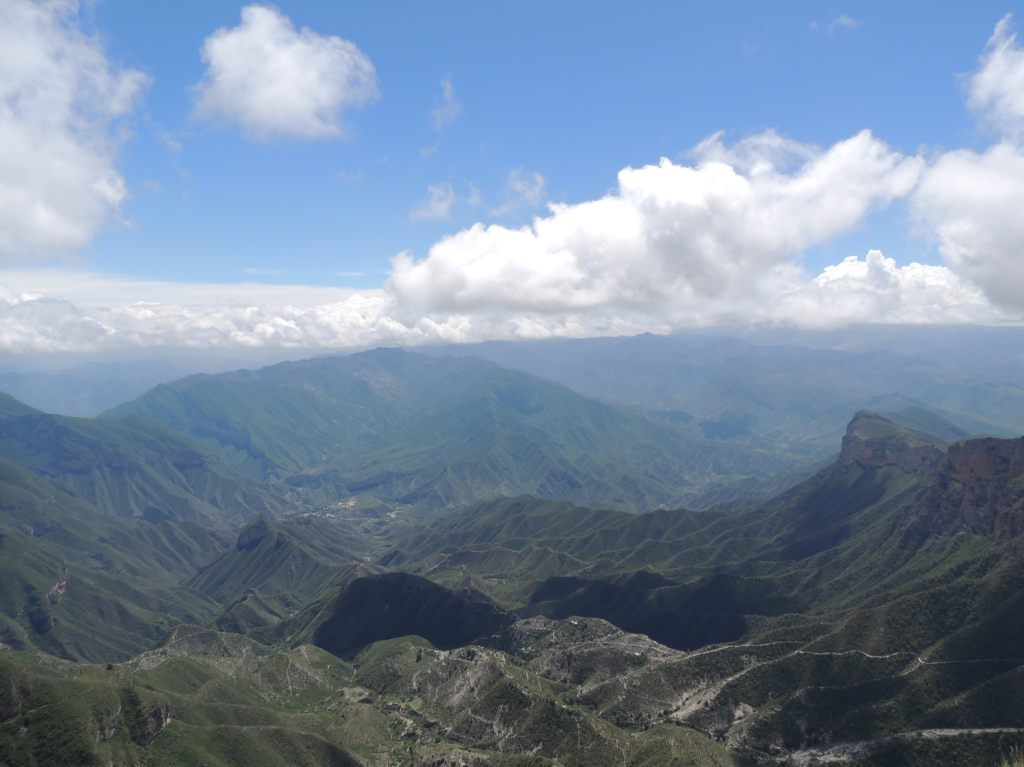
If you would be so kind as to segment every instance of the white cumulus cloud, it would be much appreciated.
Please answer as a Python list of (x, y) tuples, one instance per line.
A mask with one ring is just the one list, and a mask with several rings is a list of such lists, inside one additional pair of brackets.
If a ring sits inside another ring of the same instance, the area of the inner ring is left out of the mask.
[(902, 266), (875, 249), (862, 259), (852, 256), (826, 268), (810, 281), (797, 280), (788, 288), (782, 285), (774, 297), (760, 304), (760, 319), (805, 327), (836, 327), (854, 323), (923, 324), (992, 323), (1012, 318), (991, 305), (981, 290), (946, 267), (913, 263)]
[(1007, 308), (1024, 310), (1024, 217), (1021, 213), (1024, 196), (1024, 96), (1024, 52), (1011, 28), (1011, 16), (1006, 16), (998, 23), (981, 60), (981, 67), (968, 79), (968, 105), (1003, 133), (1000, 141), (984, 151), (962, 149), (941, 154), (930, 164), (912, 198), (912, 208), (919, 224), (935, 233), (940, 253), (948, 267), (979, 285), (991, 300)]
[(100, 42), (79, 29), (77, 3), (67, 0), (5, 0), (0, 3), (0, 259), (32, 259), (70, 252), (88, 243), (117, 213), (128, 192), (116, 165), (119, 138), (115, 122), (132, 111), (149, 78), (143, 73), (111, 64)]
[(196, 114), (201, 118), (236, 123), (248, 134), (258, 138), (291, 137), (310, 139), (339, 137), (344, 133), (342, 119), (343, 111), (373, 102), (379, 95), (375, 70), (371, 61), (354, 43), (337, 36), (320, 34), (307, 28), (297, 30), (290, 19), (275, 8), (256, 4), (243, 7), (239, 26), (231, 28), (220, 28), (205, 40), (201, 54), (207, 69), (197, 88)]
[(872, 208), (909, 193), (917, 179), (922, 161), (904, 157), (864, 131), (825, 150), (790, 145), (784, 155), (796, 166), (780, 168), (775, 141), (754, 140), (728, 148), (716, 137), (698, 147), (696, 165), (680, 165), (664, 159), (657, 165), (621, 170), (616, 191), (593, 202), (550, 205), (550, 213), (521, 228), (479, 224), (438, 241), (421, 261), (403, 253), (394, 259), (389, 288), (406, 305), (427, 310), (474, 311), (482, 308), (550, 312), (606, 306), (661, 311), (754, 294), (759, 273), (799, 256), (804, 249), (830, 239), (857, 225)]
[(527, 171), (522, 168), (515, 168), (508, 174), (501, 204), (491, 211), (493, 215), (504, 216), (519, 210), (536, 208), (543, 203), (546, 189), (546, 178), (540, 173), (536, 171)]
[(455, 191), (451, 183), (446, 182), (440, 184), (428, 186), (426, 197), (410, 211), (410, 218), (419, 221), (440, 220), (449, 218), (456, 199)]
[(1024, 50), (1017, 43), (1017, 37), (1012, 28), (1012, 15), (1008, 14), (999, 21), (981, 57), (981, 67), (968, 80), (967, 105), (1007, 136), (1021, 138), (1024, 127)]
[(935, 232), (942, 257), (950, 267), (979, 284), (995, 302), (1024, 311), (1024, 217), (1021, 210), (1024, 197), (1024, 154), (1015, 146), (1001, 143), (982, 153), (964, 150), (944, 154), (928, 169), (913, 196), (913, 208), (918, 219)]
[(402, 298), (389, 290), (356, 291), (295, 285), (213, 285), (135, 281), (64, 270), (1, 274), (8, 287), (0, 286), (0, 353), (109, 351), (136, 348), (174, 349), (289, 348), (303, 349), (469, 342), (493, 339), (526, 339), (665, 332), (679, 325), (699, 326), (726, 323), (770, 323), (814, 328), (835, 327), (850, 323), (927, 323), (996, 322), (1013, 317), (991, 307), (982, 292), (946, 267), (915, 264), (901, 267), (875, 250), (862, 259), (851, 257), (812, 278), (787, 262), (762, 273), (754, 294), (671, 306), (627, 307), (609, 305), (545, 307), (545, 311), (492, 308), (421, 311), (404, 304)]

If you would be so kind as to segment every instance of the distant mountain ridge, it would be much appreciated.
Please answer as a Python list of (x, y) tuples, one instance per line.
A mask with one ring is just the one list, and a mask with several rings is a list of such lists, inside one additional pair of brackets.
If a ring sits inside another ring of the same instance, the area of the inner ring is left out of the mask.
[[(986, 368), (953, 343), (945, 356), (948, 361), (964, 356), (972, 361), (943, 365), (936, 343), (942, 336), (942, 329), (910, 329), (907, 342), (891, 344), (893, 350), (847, 351), (837, 345), (797, 346), (800, 336), (787, 344), (785, 332), (776, 343), (754, 343), (734, 336), (679, 332), (668, 335), (643, 334), (631, 337), (488, 342), (435, 348), (429, 352), (446, 356), (473, 355), (565, 385), (581, 394), (609, 402), (663, 412), (671, 418), (687, 418), (720, 438), (753, 446), (766, 442), (805, 461), (830, 457), (852, 413), (860, 409), (886, 413), (922, 406), (952, 421), (970, 434), (1009, 437), (1024, 432), (1024, 379), (1003, 377), (987, 378), (975, 371)], [(1000, 346), (1007, 361), (1019, 372), (1019, 352), (1010, 339), (1021, 336), (1019, 329)], [(924, 334), (929, 357), (915, 356), (914, 333)]]
[(747, 475), (766, 479), (787, 463), (766, 450), (711, 442), (694, 424), (669, 424), (581, 396), (560, 385), (473, 358), (443, 359), (397, 350), (383, 349), (344, 357), (319, 359), (215, 376), (197, 376), (157, 387), (139, 399), (103, 414), (106, 420), (140, 415), (185, 433), (217, 453), (229, 467), (314, 504), (363, 495), (389, 503), (439, 509), (502, 495), (529, 494), (633, 511), (683, 504), (710, 483)]

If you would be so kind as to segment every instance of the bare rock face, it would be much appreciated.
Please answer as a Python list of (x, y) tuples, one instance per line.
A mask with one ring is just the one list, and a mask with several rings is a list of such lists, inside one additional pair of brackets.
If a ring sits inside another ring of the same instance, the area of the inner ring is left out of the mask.
[(985, 438), (966, 441), (952, 445), (948, 451), (948, 466), (944, 474), (975, 492), (995, 486), (1005, 486), (1024, 474), (1024, 437), (1016, 439)]
[(860, 411), (850, 423), (842, 443), (839, 466), (858, 466), (866, 470), (894, 466), (912, 475), (932, 478), (932, 482), (917, 496), (909, 509), (915, 536), (950, 535), (964, 532), (984, 536), (999, 541), (1024, 533), (1024, 437), (1017, 439), (980, 438), (955, 443), (947, 447), (939, 438), (901, 426), (877, 414)]
[(950, 447), (935, 483), (915, 502), (915, 512), (929, 520), (932, 531), (945, 533), (968, 532), (1002, 540), (1024, 533), (1024, 437), (1017, 439), (984, 438), (958, 443)]
[(945, 458), (941, 440), (921, 432), (901, 426), (877, 414), (861, 411), (851, 421), (842, 442), (839, 464), (844, 466), (856, 464), (866, 469), (876, 469), (894, 465), (911, 475), (929, 475), (935, 473)]

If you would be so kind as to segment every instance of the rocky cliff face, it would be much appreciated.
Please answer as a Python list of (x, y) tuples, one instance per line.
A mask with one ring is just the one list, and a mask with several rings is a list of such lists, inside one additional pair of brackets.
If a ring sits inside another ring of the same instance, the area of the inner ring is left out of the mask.
[(863, 469), (877, 469), (893, 466), (913, 475), (933, 478), (932, 482), (918, 495), (908, 510), (916, 536), (947, 535), (965, 532), (984, 536), (999, 541), (1024, 533), (1024, 437), (1017, 439), (983, 438), (963, 441), (947, 446), (937, 437), (903, 427), (877, 414), (860, 411), (850, 423), (843, 441), (838, 466), (845, 467), (856, 465)]
[(850, 423), (842, 442), (839, 465), (844, 466), (856, 464), (866, 469), (874, 469), (895, 465), (910, 474), (925, 475), (934, 473), (942, 463), (945, 458), (941, 440), (930, 435), (900, 426), (879, 415), (863, 411), (858, 413)]
[(1002, 541), (1024, 532), (1024, 437), (1013, 440), (990, 438), (972, 440), (951, 445), (937, 474), (935, 483), (919, 497), (915, 505), (916, 516), (926, 519), (932, 532), (947, 533), (970, 532)]

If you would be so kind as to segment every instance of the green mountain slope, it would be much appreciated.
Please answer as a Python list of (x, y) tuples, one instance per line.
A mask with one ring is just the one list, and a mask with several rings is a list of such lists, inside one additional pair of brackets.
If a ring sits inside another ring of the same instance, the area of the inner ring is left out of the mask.
[(217, 605), (197, 592), (179, 587), (179, 581), (226, 546), (223, 536), (186, 522), (130, 522), (107, 515), (19, 467), (0, 460), (0, 643), (17, 648), (38, 648), (62, 657), (97, 660), (123, 658), (150, 646), (180, 621), (207, 622), (216, 615)]
[(363, 563), (367, 558), (368, 548), (364, 538), (342, 521), (320, 519), (309, 514), (280, 521), (262, 518), (246, 526), (239, 534), (233, 546), (195, 572), (186, 585), (227, 607), (216, 623), (223, 630), (252, 631), (275, 623), (296, 612), (321, 593), (342, 580), (355, 563)]
[(138, 414), (186, 433), (217, 453), (230, 467), (258, 479), (273, 481), (298, 497), (317, 504), (364, 496), (390, 503), (437, 510), (500, 495), (534, 494), (543, 497), (631, 510), (682, 504), (709, 483), (747, 475), (766, 478), (787, 462), (773, 451), (723, 445), (708, 440), (695, 425), (657, 422), (633, 412), (584, 398), (560, 386), (475, 359), (438, 359), (396, 350), (378, 350), (346, 357), (317, 359), (216, 376), (198, 376), (158, 387), (137, 400), (106, 413), (108, 419)]
[[(632, 517), (521, 498), (486, 504), (404, 535), (384, 561), (444, 582), (481, 589), (517, 612), (577, 621), (572, 615), (599, 616), (692, 652), (666, 655), (664, 663), (640, 663), (627, 680), (612, 677), (586, 687), (585, 698), (611, 718), (633, 717), (648, 722), (676, 719), (714, 733), (761, 763), (774, 763), (769, 755), (802, 752), (801, 759), (837, 759), (844, 754), (871, 764), (927, 764), (937, 751), (915, 741), (940, 737), (967, 764), (985, 764), (997, 754), (1000, 738), (1024, 734), (1020, 601), (1024, 586), (1024, 440), (979, 439), (947, 445), (943, 438), (862, 412), (849, 424), (837, 462), (763, 507), (729, 515), (663, 511)], [(559, 667), (570, 670), (580, 660), (566, 652)]]
[(215, 525), (225, 525), (263, 514), (280, 515), (294, 508), (290, 504), (258, 484), (231, 476), (215, 459), (193, 443), (164, 426), (138, 418), (110, 421), (53, 416), (10, 404), (17, 402), (8, 398), (0, 403), (0, 458), (21, 465), (104, 512), (125, 517), (141, 517), (154, 521), (166, 518)]
[(41, 412), (24, 404), (10, 395), (0, 392), (0, 418), (6, 418), (31, 415), (37, 415)]
[[(848, 423), (837, 460), (767, 503), (726, 513), (663, 509), (639, 514), (577, 505), (571, 480), (631, 509), (692, 487), (643, 474), (682, 464), (722, 436), (672, 442), (699, 425), (672, 426), (476, 360), (439, 361), (404, 353), (378, 352), (181, 382), (155, 390), (129, 408), (152, 407), (162, 427), (135, 416), (100, 422), (53, 418), (1, 399), (3, 446), (19, 463), (0, 460), (0, 643), (0, 690), (0, 762), (298, 763), (717, 764), (932, 764), (945, 753), (968, 765), (993, 763), (1009, 745), (1024, 743), (1024, 602), (1024, 439), (964, 439), (959, 423), (916, 406), (887, 414), (861, 411)], [(251, 520), (256, 501), (220, 509), (230, 482), (282, 504)], [(111, 668), (62, 663), (30, 649), (78, 660), (132, 660)], [(288, 514), (282, 494), (320, 506), (314, 513)], [(400, 514), (401, 504), (436, 511), (476, 499), (445, 514)], [(232, 479), (230, 470), (265, 478), (273, 488)], [(186, 496), (191, 517), (166, 499), (176, 492)], [(146, 514), (150, 498), (176, 513)], [(552, 498), (511, 495), (524, 487)], [(711, 452), (726, 465), (738, 454)], [(545, 485), (554, 466), (565, 475)]]
[(36, 647), (60, 656), (100, 660), (122, 658), (151, 645), (177, 622), (212, 620), (219, 608), (215, 602), (196, 591), (180, 587), (180, 582), (226, 549), (230, 540), (223, 530), (171, 519), (126, 519), (107, 514), (18, 465), (0, 461), (0, 642), (16, 647)]
[(261, 513), (282, 514), (295, 508), (272, 492), (248, 480), (235, 479), (206, 452), (165, 427), (139, 419), (109, 422), (51, 416), (26, 407), (5, 395), (0, 402), (0, 642), (19, 648), (38, 648), (62, 657), (101, 660), (124, 658), (152, 645), (178, 622), (210, 622), (223, 608), (216, 598), (180, 584), (231, 546), (230, 525)]
[(279, 556), (275, 567), (263, 562), (263, 573), (229, 561), (239, 547), (233, 525), (261, 514), (284, 515), (297, 508), (257, 482), (233, 477), (206, 451), (166, 427), (139, 418), (105, 421), (49, 416), (2, 396), (0, 408), (0, 642), (18, 648), (37, 648), (62, 657), (99, 660), (120, 659), (150, 646), (181, 621), (208, 623), (218, 618), (227, 625), (249, 628), (270, 624), (297, 609), (331, 583), (329, 576), (343, 563), (366, 554), (362, 536), (343, 521), (290, 514), (286, 528), (323, 567), (318, 571), (309, 561)]

